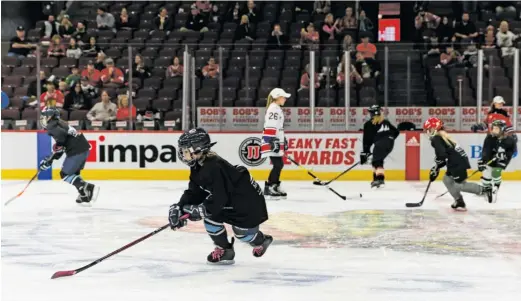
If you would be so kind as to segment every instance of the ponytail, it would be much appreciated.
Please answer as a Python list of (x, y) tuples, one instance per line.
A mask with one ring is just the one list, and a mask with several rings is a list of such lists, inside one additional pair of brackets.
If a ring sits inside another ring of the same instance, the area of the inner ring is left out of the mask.
[(274, 101), (272, 96), (270, 94), (267, 99), (267, 102), (266, 107), (268, 108), (271, 104)]
[(384, 117), (381, 115), (376, 115), (372, 117), (372, 122), (374, 125), (382, 123), (384, 121)]
[(447, 144), (448, 144), (454, 147), (457, 145), (456, 141), (452, 139), (444, 129), (442, 129), (438, 132), (440, 136)]

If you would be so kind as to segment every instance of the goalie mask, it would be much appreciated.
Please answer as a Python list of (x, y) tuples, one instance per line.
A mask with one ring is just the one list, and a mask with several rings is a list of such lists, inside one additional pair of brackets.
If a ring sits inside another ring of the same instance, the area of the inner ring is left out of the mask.
[(212, 146), (216, 144), (216, 142), (211, 142), (209, 134), (205, 130), (201, 128), (194, 128), (187, 131), (180, 136), (178, 143), (178, 157), (180, 161), (192, 167), (205, 155), (209, 152)]

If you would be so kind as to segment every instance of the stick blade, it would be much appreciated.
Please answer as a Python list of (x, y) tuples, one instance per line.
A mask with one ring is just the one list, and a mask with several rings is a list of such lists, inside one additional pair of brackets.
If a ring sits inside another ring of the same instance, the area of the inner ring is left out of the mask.
[(76, 274), (76, 271), (72, 270), (70, 271), (60, 271), (56, 272), (52, 275), (51, 279), (54, 279), (62, 277), (72, 276)]
[(408, 208), (414, 207), (418, 207), (422, 206), (423, 203), (421, 202), (419, 203), (406, 203), (406, 207), (410, 207)]

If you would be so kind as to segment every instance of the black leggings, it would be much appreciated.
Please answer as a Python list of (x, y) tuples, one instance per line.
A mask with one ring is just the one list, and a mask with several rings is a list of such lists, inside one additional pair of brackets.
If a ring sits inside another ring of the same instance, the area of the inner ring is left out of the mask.
[(282, 157), (276, 157), (270, 156), (270, 160), (273, 166), (270, 172), (268, 180), (268, 184), (276, 184), (280, 183), (280, 175), (284, 164), (283, 161)]

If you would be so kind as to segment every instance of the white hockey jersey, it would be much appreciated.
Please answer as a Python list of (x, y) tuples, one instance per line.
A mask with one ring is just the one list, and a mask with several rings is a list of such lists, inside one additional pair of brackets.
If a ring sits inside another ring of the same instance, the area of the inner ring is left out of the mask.
[[(261, 153), (262, 157), (278, 156), (282, 156), (284, 152), (284, 113), (282, 109), (279, 105), (275, 103), (271, 103), (266, 112), (264, 122), (264, 126), (262, 138)], [(279, 138), (280, 150), (277, 154), (271, 151), (271, 146), (270, 141), (275, 138)]]

